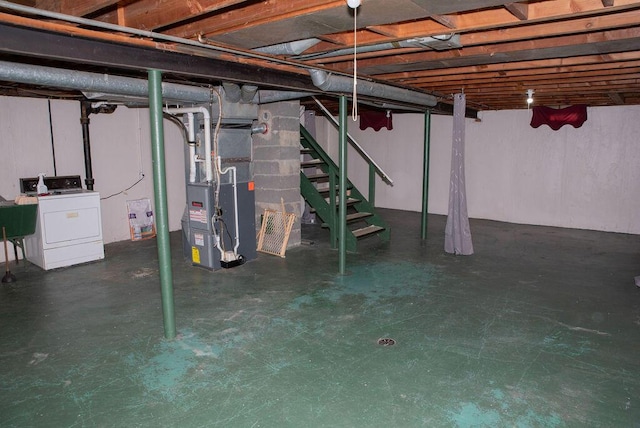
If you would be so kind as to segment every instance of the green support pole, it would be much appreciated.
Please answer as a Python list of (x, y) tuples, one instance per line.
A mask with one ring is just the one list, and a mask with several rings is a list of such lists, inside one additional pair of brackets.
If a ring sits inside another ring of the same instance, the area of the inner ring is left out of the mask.
[[(330, 224), (330, 232), (331, 248), (335, 249), (338, 245), (338, 233), (337, 229), (338, 223), (337, 219), (338, 217), (335, 191), (329, 192), (329, 202), (331, 215), (329, 220)], [(329, 189), (336, 189), (336, 173), (335, 169), (331, 166), (328, 167), (329, 173)]]
[(149, 105), (150, 115), (153, 171), (157, 241), (159, 261), (159, 269), (164, 327), (164, 334), (166, 339), (173, 339), (176, 335), (174, 307), (173, 284), (168, 219), (167, 190), (165, 168), (164, 143), (162, 101), (161, 72), (157, 70), (148, 70)]
[(373, 164), (369, 164), (369, 201), (373, 207), (374, 205), (375, 207), (375, 191), (376, 185), (375, 181), (376, 177), (376, 173), (375, 168)]
[(430, 143), (430, 118), (431, 114), (430, 110), (426, 110), (424, 118), (424, 150), (423, 173), (422, 205), (421, 234), (421, 239), (426, 241), (427, 235), (428, 200), (429, 186), (429, 165)]
[(347, 203), (346, 199), (347, 185), (347, 100), (345, 95), (341, 95), (339, 101), (339, 192), (339, 214), (338, 218), (339, 230), (339, 271), (342, 276), (346, 271), (346, 219)]

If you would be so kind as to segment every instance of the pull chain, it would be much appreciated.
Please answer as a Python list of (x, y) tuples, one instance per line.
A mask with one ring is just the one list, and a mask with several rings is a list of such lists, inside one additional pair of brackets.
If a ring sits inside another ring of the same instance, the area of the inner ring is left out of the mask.
[(352, 119), (354, 122), (357, 121), (358, 112), (357, 91), (357, 7), (353, 8), (354, 18), (354, 46), (353, 69), (353, 82), (352, 105)]

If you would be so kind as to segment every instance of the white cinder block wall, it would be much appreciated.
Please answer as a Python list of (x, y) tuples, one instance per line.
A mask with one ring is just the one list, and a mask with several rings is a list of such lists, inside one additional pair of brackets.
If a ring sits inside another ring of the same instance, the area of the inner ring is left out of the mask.
[[(535, 129), (530, 127), (531, 111), (523, 110), (481, 112), (482, 121), (466, 120), (466, 169), (468, 208), (470, 217), (518, 223), (640, 234), (640, 145), (637, 137), (640, 133), (640, 106), (588, 108), (588, 120), (578, 129), (566, 125), (556, 132), (545, 126)], [(348, 120), (350, 133), (388, 173), (396, 183), (392, 188), (377, 180), (376, 206), (415, 211), (421, 211), (422, 172), (424, 119), (423, 114), (395, 114), (393, 118), (394, 131), (359, 130), (359, 122)], [(447, 214), (451, 150), (452, 117), (432, 115), (429, 213)], [(348, 166), (350, 179), (366, 194), (368, 175), (367, 165), (350, 149)], [(320, 142), (328, 146), (329, 153), (337, 160), (337, 133), (325, 118), (318, 117), (316, 126)]]
[[(7, 199), (13, 199), (20, 193), (19, 178), (35, 176), (42, 171), (50, 176), (54, 175), (54, 158), (51, 140), (52, 131), (57, 175), (81, 175), (84, 184), (85, 172), (79, 101), (51, 100), (51, 123), (49, 119), (48, 100), (14, 97), (0, 97), (0, 194)], [(120, 105), (113, 114), (96, 114), (90, 116), (90, 130), (93, 172), (95, 180), (95, 190), (99, 191), (101, 198), (117, 193), (134, 184), (142, 174), (146, 175), (142, 181), (126, 192), (101, 201), (102, 224), (105, 243), (130, 239), (126, 201), (132, 199), (149, 198), (154, 205), (149, 116), (149, 109), (130, 109)], [(183, 140), (179, 128), (172, 122), (164, 120), (165, 150), (170, 230), (178, 230), (185, 204)]]

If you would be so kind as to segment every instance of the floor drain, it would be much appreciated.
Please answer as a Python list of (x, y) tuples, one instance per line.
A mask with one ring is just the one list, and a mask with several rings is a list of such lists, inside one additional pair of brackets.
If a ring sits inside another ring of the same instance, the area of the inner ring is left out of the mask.
[(377, 340), (378, 345), (385, 346), (392, 346), (396, 344), (396, 342), (394, 339), (390, 338), (381, 338)]

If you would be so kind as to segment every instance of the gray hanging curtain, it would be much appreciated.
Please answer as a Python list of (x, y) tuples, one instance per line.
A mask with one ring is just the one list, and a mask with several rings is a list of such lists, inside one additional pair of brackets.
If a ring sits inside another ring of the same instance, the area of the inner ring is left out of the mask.
[(448, 215), (445, 231), (445, 243), (444, 248), (446, 252), (458, 255), (473, 255), (473, 247), (467, 209), (464, 164), (465, 128), (465, 119), (466, 99), (464, 94), (454, 94), (453, 136)]

